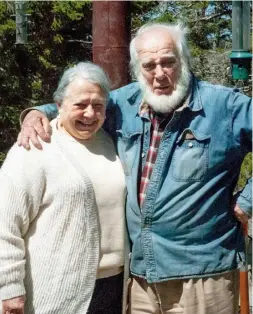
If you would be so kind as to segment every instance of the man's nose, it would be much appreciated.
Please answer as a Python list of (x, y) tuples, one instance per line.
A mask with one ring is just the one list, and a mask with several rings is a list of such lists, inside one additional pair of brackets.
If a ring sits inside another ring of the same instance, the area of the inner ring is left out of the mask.
[(85, 108), (84, 113), (83, 112), (84, 117), (90, 118), (94, 117), (95, 113), (93, 106), (91, 104), (89, 105)]
[(156, 67), (155, 71), (155, 75), (156, 79), (160, 80), (164, 79), (165, 75), (164, 70), (161, 65), (158, 64)]

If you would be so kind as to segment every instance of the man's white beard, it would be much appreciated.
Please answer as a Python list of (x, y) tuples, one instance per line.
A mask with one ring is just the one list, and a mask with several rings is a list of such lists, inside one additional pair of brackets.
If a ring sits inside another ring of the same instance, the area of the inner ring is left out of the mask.
[(164, 113), (170, 113), (181, 106), (183, 101), (187, 94), (190, 82), (191, 75), (186, 65), (182, 65), (182, 71), (177, 83), (176, 88), (170, 95), (158, 95), (154, 94), (148, 85), (141, 73), (138, 76), (138, 82), (139, 80), (141, 90), (143, 94), (143, 101), (149, 105), (155, 112)]

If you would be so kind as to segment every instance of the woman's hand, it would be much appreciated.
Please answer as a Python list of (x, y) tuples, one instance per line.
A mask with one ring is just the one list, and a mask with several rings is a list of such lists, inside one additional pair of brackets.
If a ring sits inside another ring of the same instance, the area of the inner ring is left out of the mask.
[(25, 296), (18, 296), (20, 297), (11, 298), (13, 299), (2, 300), (2, 314), (24, 314), (24, 308), (25, 300)]

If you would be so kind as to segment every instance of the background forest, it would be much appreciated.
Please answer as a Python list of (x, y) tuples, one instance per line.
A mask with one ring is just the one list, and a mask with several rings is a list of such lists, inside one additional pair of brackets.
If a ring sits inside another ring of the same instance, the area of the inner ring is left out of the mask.
[[(15, 45), (16, 26), (15, 21), (15, 2), (3, 0), (0, 4), (0, 150), (0, 166), (8, 150), (15, 141), (19, 128), (18, 118), (22, 109), (38, 104), (50, 102), (60, 76), (65, 68), (74, 63), (85, 60), (92, 60), (92, 4), (88, 1), (26, 1), (26, 7), (28, 18), (28, 41), (26, 45)], [(199, 78), (228, 86), (239, 85), (246, 94), (251, 95), (252, 91), (250, 80), (246, 82), (232, 82), (229, 73), (230, 62), (228, 56), (231, 52), (232, 42), (231, 30), (232, 26), (232, 1), (132, 1), (130, 5), (131, 23), (131, 30), (133, 34), (142, 23), (152, 20), (173, 22), (180, 19), (189, 29), (188, 37), (192, 58), (192, 69)], [(244, 163), (238, 187), (243, 187), (245, 180), (251, 173), (251, 155), (248, 155)]]

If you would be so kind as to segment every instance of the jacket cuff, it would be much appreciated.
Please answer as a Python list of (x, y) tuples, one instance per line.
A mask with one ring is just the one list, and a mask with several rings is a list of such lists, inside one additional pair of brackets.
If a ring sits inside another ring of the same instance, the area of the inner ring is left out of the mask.
[(33, 110), (38, 110), (34, 108), (34, 107), (32, 108), (28, 108), (22, 111), (20, 115), (19, 120), (20, 126), (21, 126), (26, 116), (29, 112)]
[(252, 204), (251, 200), (250, 200), (246, 198), (241, 194), (237, 199), (237, 200), (236, 204), (237, 203), (241, 209), (243, 211), (249, 215), (250, 217), (252, 214)]

